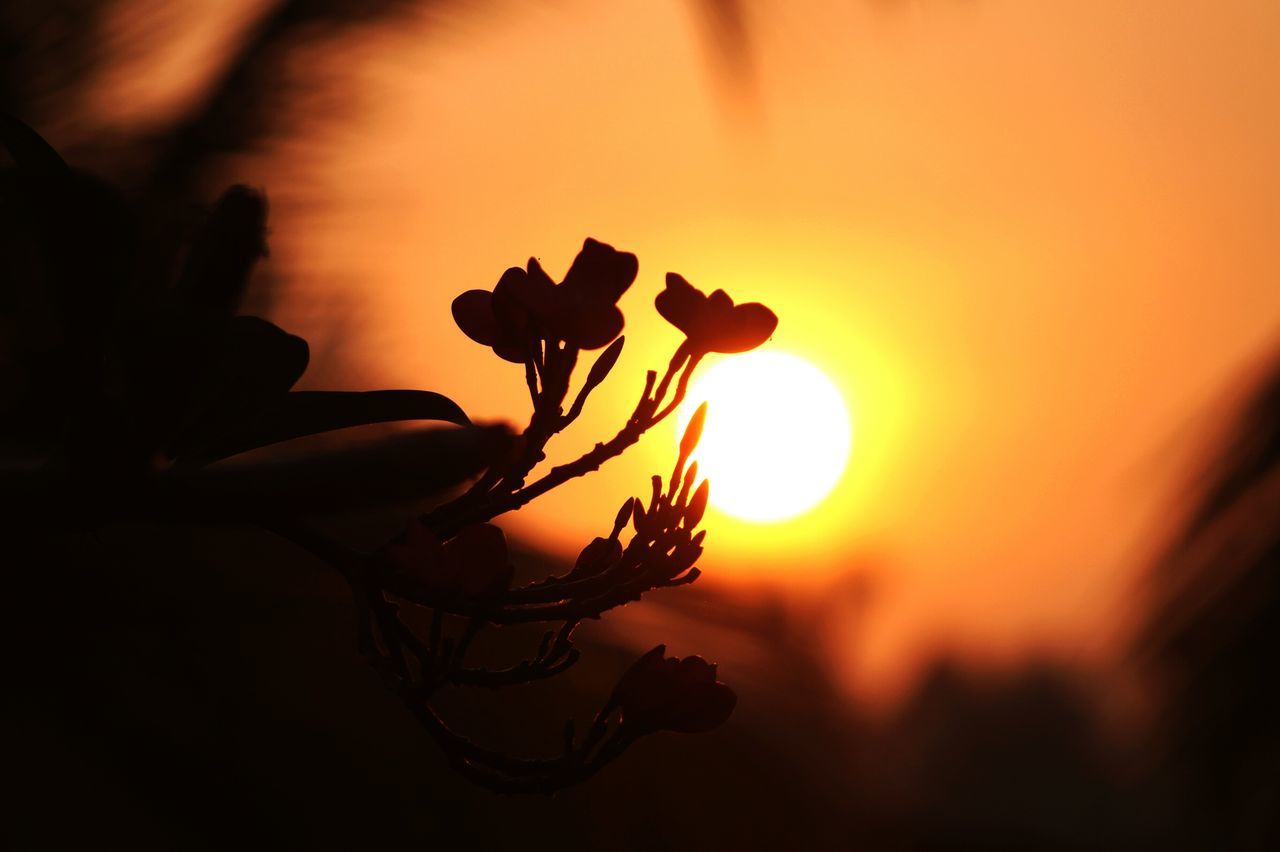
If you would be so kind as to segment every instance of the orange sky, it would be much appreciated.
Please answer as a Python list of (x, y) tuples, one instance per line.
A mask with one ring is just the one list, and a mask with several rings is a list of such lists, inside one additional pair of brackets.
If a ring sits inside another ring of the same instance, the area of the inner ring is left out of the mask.
[[(281, 312), (287, 326), (339, 321), (364, 383), (428, 387), (450, 393), (476, 418), (526, 418), (522, 375), (453, 328), (448, 303), (462, 289), (492, 286), (503, 269), (535, 254), (559, 274), (588, 234), (640, 255), (640, 279), (624, 299), (629, 344), (612, 380), (555, 448), (572, 456), (613, 430), (634, 402), (646, 367), (660, 367), (679, 338), (651, 310), (665, 271), (677, 270), (699, 286), (770, 304), (782, 320), (771, 347), (805, 356), (828, 372), (848, 396), (857, 430), (850, 472), (820, 511), (785, 525), (754, 527), (711, 513), (708, 575), (820, 589), (844, 571), (875, 564), (880, 595), (851, 657), (868, 683), (902, 673), (901, 660), (943, 641), (1001, 657), (1035, 648), (1088, 659), (1099, 653), (1185, 472), (1205, 413), (1280, 330), (1280, 165), (1280, 5), (1270, 0), (1042, 0), (747, 3), (753, 25), (756, 91), (747, 102), (729, 102), (689, 8), (676, 0), (601, 2), (493, 3), (477, 14), (432, 17), (301, 57), (298, 73), (322, 73), (330, 116), (238, 166), (235, 177), (266, 186), (273, 197), (274, 264), (293, 289)], [(556, 548), (573, 549), (607, 526), (615, 505), (669, 467), (673, 436), (667, 429), (593, 479), (579, 482), (526, 510), (510, 527)]]

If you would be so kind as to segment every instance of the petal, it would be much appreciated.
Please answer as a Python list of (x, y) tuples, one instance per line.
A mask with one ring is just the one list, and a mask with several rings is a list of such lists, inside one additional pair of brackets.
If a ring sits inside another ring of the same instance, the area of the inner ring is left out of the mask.
[(638, 270), (638, 261), (634, 254), (617, 251), (610, 245), (588, 238), (573, 262), (560, 286), (575, 299), (600, 299), (614, 304), (634, 281)]
[(748, 351), (757, 347), (770, 338), (776, 329), (778, 321), (777, 316), (769, 309), (760, 303), (746, 303), (735, 307), (730, 316), (730, 321), (723, 326), (714, 330), (711, 351), (726, 353), (736, 353)]
[(681, 276), (675, 273), (666, 273), (666, 289), (655, 298), (655, 305), (660, 315), (673, 325), (687, 334), (695, 327), (698, 317), (706, 303), (706, 296), (695, 288)]
[(679, 664), (679, 673), (682, 679), (692, 682), (714, 683), (716, 676), (716, 666), (709, 663), (701, 657), (696, 655), (682, 659)]
[(665, 644), (660, 644), (639, 658), (623, 675), (619, 682), (619, 688), (636, 679), (647, 677), (651, 673), (662, 668), (666, 649)]
[(479, 343), (492, 346), (499, 340), (498, 323), (494, 313), (493, 294), (488, 291), (475, 289), (466, 291), (453, 300), (452, 313), (458, 327), (470, 338)]
[(530, 258), (526, 271), (516, 268), (509, 269), (495, 289), (500, 323), (512, 328), (527, 328), (531, 323), (537, 326), (539, 331), (545, 331), (555, 322), (557, 297), (555, 285), (534, 258)]
[(509, 333), (527, 328), (530, 314), (528, 304), (533, 300), (527, 272), (519, 267), (512, 267), (505, 271), (493, 291), (493, 311), (498, 328)]
[(522, 364), (529, 360), (529, 355), (531, 351), (531, 346), (501, 343), (492, 347), (494, 352), (501, 358), (509, 362)]
[(685, 696), (686, 705), (682, 712), (673, 715), (666, 725), (669, 730), (684, 733), (704, 733), (719, 727), (728, 719), (736, 705), (736, 693), (724, 683), (712, 683), (702, 685)]
[(708, 309), (711, 314), (716, 316), (729, 314), (734, 306), (734, 302), (723, 289), (716, 289), (708, 298)]
[(610, 708), (621, 705), (634, 706), (645, 698), (652, 690), (656, 673), (661, 671), (665, 653), (665, 644), (660, 644), (642, 656), (626, 670), (620, 678), (606, 706)]
[(566, 340), (582, 349), (591, 350), (600, 348), (610, 343), (620, 335), (624, 326), (624, 316), (616, 306), (610, 304), (572, 311), (569, 315), (566, 331)]

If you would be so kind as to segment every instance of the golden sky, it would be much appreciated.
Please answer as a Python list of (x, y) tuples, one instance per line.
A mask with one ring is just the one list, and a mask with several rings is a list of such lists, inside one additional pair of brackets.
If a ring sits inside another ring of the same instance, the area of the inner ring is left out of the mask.
[[(728, 86), (688, 5), (677, 0), (492, 3), (474, 14), (436, 15), (302, 54), (297, 71), (332, 81), (319, 101), (301, 108), (325, 114), (234, 173), (273, 196), (274, 267), (289, 283), (284, 323), (341, 330), (362, 383), (427, 387), (451, 394), (475, 417), (525, 420), (528, 406), (520, 368), (500, 361), (452, 327), (448, 303), (463, 289), (492, 286), (504, 268), (536, 255), (557, 276), (589, 235), (640, 255), (640, 278), (623, 300), (629, 344), (611, 380), (555, 448), (564, 459), (612, 433), (633, 404), (648, 367), (660, 368), (680, 338), (651, 309), (666, 270), (774, 308), (782, 320), (770, 347), (811, 359), (848, 397), (856, 430), (851, 468), (820, 510), (790, 523), (758, 527), (711, 513), (707, 574), (714, 579), (820, 589), (847, 571), (874, 570), (879, 597), (850, 652), (863, 679), (893, 679), (912, 656), (942, 643), (1004, 658), (1034, 649), (1089, 659), (1102, 652), (1151, 545), (1167, 526), (1205, 425), (1237, 375), (1266, 353), (1280, 324), (1280, 5), (1270, 0), (1012, 0), (748, 3), (753, 75), (740, 91)], [(575, 483), (510, 520), (511, 530), (569, 552), (607, 528), (615, 506), (670, 466), (674, 437), (669, 427), (592, 479)]]

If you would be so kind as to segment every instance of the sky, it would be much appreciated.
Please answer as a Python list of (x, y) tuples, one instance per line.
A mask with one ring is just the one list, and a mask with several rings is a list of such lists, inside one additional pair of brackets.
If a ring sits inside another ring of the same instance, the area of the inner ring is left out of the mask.
[[(1280, 5), (1268, 0), (1011, 0), (745, 3), (749, 53), (738, 77), (728, 75), (689, 4), (675, 0), (482, 4), (471, 12), (433, 12), (299, 52), (295, 75), (318, 82), (271, 148), (231, 164), (228, 177), (266, 187), (273, 201), (272, 269), (286, 284), (281, 323), (344, 342), (326, 384), (427, 387), (453, 396), (475, 419), (527, 419), (523, 374), (454, 328), (448, 304), (462, 290), (491, 287), (504, 269), (535, 255), (558, 277), (588, 235), (639, 255), (640, 276), (625, 298), (627, 346), (611, 380), (594, 395), (583, 418), (552, 445), (552, 461), (570, 459), (616, 431), (636, 400), (646, 368), (661, 368), (681, 337), (652, 310), (666, 271), (775, 309), (781, 324), (767, 348), (804, 357), (828, 374), (846, 396), (856, 431), (849, 468), (829, 499), (813, 512), (783, 524), (749, 524), (710, 512), (706, 581), (800, 598), (833, 594), (853, 575), (868, 578), (875, 601), (838, 649), (856, 686), (890, 688), (940, 646), (999, 661), (1039, 652), (1089, 662), (1115, 649), (1142, 569), (1172, 524), (1207, 435), (1248, 374), (1272, 351), (1280, 328), (1280, 165)], [(568, 555), (608, 528), (615, 507), (671, 464), (676, 437), (669, 424), (596, 476), (573, 483), (502, 523), (513, 533)], [(166, 60), (170, 69), (190, 66), (248, 18), (210, 7), (198, 38)], [(104, 98), (120, 116), (180, 99), (179, 72), (133, 77), (170, 82)]]

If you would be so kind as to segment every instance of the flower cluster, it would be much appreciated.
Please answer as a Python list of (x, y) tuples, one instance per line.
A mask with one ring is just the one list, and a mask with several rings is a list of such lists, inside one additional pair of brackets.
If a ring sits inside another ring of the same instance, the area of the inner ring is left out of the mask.
[(456, 323), (472, 339), (491, 348), (503, 359), (519, 363), (532, 358), (540, 341), (563, 344), (590, 351), (607, 345), (621, 334), (625, 320), (616, 303), (635, 280), (638, 268), (636, 256), (588, 238), (561, 283), (554, 283), (535, 258), (530, 258), (525, 269), (516, 266), (505, 271), (492, 291), (470, 289), (456, 298), (451, 306)]
[(771, 310), (759, 303), (736, 304), (723, 290), (716, 290), (708, 297), (675, 272), (666, 275), (666, 288), (656, 299), (657, 310), (667, 320), (686, 334), (691, 351), (700, 352), (740, 353), (754, 349), (770, 338), (777, 326), (777, 318)]
[[(673, 272), (655, 301), (658, 312), (685, 335), (662, 376), (649, 371), (642, 396), (620, 431), (582, 456), (528, 481), (552, 438), (574, 421), (592, 391), (610, 375), (622, 348), (624, 319), (616, 304), (637, 278), (636, 257), (589, 238), (560, 283), (554, 283), (535, 259), (505, 272), (492, 290), (469, 290), (453, 300), (453, 316), (462, 331), (506, 360), (524, 364), (534, 411), (517, 460), (491, 469), (464, 494), (432, 511), (381, 555), (384, 589), (401, 605), (421, 606), (435, 612), (431, 636), (424, 641), (397, 619), (379, 627), (402, 655), (407, 647), (418, 663), (402, 670), (411, 706), (461, 769), (482, 783), (503, 790), (552, 790), (578, 781), (621, 753), (633, 740), (656, 731), (707, 732), (727, 720), (737, 700), (733, 690), (716, 680), (716, 667), (700, 657), (666, 658), (664, 645), (646, 654), (624, 674), (583, 739), (566, 730), (563, 755), (545, 760), (518, 760), (483, 750), (447, 726), (431, 709), (430, 695), (446, 683), (494, 688), (554, 676), (578, 659), (572, 636), (576, 625), (656, 589), (695, 582), (706, 533), (698, 528), (708, 507), (709, 483), (698, 479), (696, 463), (688, 464), (705, 422), (705, 403), (689, 420), (669, 482), (654, 475), (649, 499), (630, 498), (617, 511), (610, 534), (591, 539), (568, 572), (512, 589), (506, 549), (489, 521), (597, 468), (626, 450), (681, 404), (693, 371), (706, 354), (744, 352), (765, 342), (776, 329), (777, 316), (758, 303), (737, 304), (721, 289), (707, 296)], [(504, 669), (477, 669), (465, 663), (466, 646), (482, 624), (558, 623), (531, 657)], [(579, 352), (602, 348), (599, 354), (565, 412)], [(453, 640), (441, 626), (457, 616), (465, 619), (466, 629)]]

